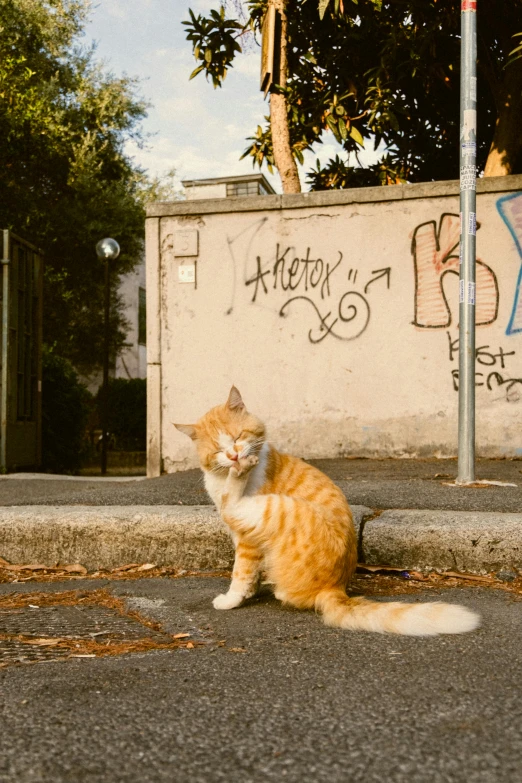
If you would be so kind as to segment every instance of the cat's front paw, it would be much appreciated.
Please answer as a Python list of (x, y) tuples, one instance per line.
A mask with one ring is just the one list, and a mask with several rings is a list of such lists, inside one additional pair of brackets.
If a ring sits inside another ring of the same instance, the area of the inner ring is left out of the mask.
[(212, 603), (215, 609), (220, 610), (226, 610), (236, 608), (241, 605), (244, 599), (243, 595), (236, 593), (232, 593), (230, 592), (226, 594), (221, 594), (214, 598)]
[(259, 463), (259, 459), (257, 455), (252, 454), (245, 457), (239, 458), (239, 466), (237, 474), (239, 477), (247, 473), (255, 467)]

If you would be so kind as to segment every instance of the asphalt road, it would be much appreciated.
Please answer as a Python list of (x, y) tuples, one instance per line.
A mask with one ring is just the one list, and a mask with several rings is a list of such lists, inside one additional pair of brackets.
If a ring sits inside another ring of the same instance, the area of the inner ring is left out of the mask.
[[(430, 460), (390, 459), (385, 460), (333, 459), (311, 461), (339, 484), (352, 504), (378, 509), (398, 508), (514, 512), (522, 512), (522, 460), (477, 460), (477, 478), (514, 483), (517, 487), (493, 486), (478, 488), (461, 488), (445, 485), (455, 479), (457, 472), (456, 460)], [(158, 505), (170, 504), (191, 505), (210, 504), (204, 488), (200, 470), (189, 470), (156, 478), (129, 482), (20, 479), (1, 478), (0, 483), (0, 506), (33, 505)]]
[[(522, 629), (520, 596), (485, 588), (419, 591), (409, 600), (452, 600), (472, 607), (483, 614), (483, 626), (476, 632), (462, 636), (421, 639), (343, 632), (325, 627), (313, 613), (285, 609), (267, 594), (238, 610), (223, 613), (212, 609), (211, 598), (226, 587), (226, 580), (215, 577), (111, 582), (108, 586), (149, 617), (159, 619), (168, 631), (186, 632), (212, 643), (192, 650), (160, 651), (101, 659), (81, 659), (0, 669), (0, 783), (153, 783), (183, 781), (194, 783), (262, 783), (269, 781), (368, 783), (520, 783), (522, 763)], [(96, 581), (52, 584), (0, 585), (0, 593), (100, 586)]]

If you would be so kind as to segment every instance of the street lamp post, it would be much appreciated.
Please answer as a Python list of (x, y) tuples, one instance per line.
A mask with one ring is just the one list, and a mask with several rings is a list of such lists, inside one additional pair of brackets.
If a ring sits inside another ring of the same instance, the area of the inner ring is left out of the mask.
[(110, 334), (110, 324), (109, 320), (110, 310), (110, 272), (109, 261), (116, 259), (120, 252), (120, 248), (116, 240), (109, 238), (104, 238), (97, 243), (96, 248), (96, 252), (99, 259), (104, 261), (105, 265), (104, 302), (104, 344), (103, 367), (102, 396), (102, 413), (101, 417), (102, 433), (101, 474), (106, 476), (107, 468), (108, 424), (109, 378)]

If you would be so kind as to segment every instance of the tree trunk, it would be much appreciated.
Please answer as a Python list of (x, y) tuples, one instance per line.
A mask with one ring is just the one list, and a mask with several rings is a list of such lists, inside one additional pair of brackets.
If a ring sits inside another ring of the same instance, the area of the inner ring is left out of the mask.
[(522, 120), (522, 59), (507, 67), (505, 74), (505, 80), (502, 91), (502, 96), (499, 102), (499, 110), (493, 139), (486, 163), (484, 176), (500, 176), (507, 175), (512, 173), (522, 150), (522, 134), (520, 125)]
[[(275, 165), (279, 173), (284, 193), (301, 193), (301, 188), (297, 165), (292, 153), (288, 120), (287, 103), (285, 95), (272, 92), (270, 96), (270, 121)], [(287, 0), (270, 0), (280, 15), (281, 23), (279, 82), (282, 87), (286, 87), (287, 65), (287, 21), (286, 10)]]

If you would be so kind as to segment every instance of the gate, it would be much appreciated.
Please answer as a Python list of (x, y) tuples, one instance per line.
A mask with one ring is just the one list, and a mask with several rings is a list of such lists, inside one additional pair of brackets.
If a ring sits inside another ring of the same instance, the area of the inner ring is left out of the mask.
[(41, 463), (41, 363), (42, 328), (43, 260), (40, 250), (7, 230), (3, 230), (2, 274), (0, 284), (2, 319), (0, 409), (0, 469), (4, 472), (22, 467), (38, 467)]

